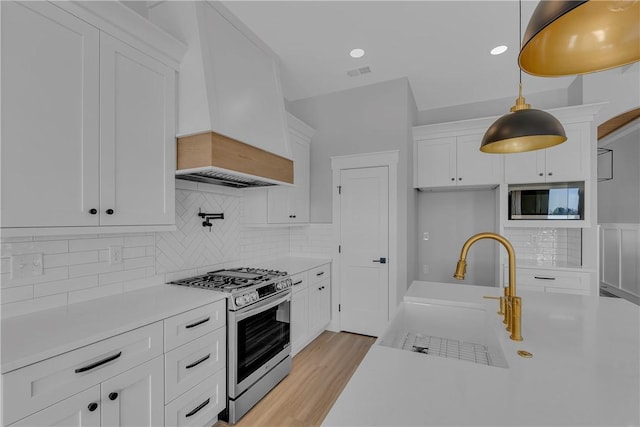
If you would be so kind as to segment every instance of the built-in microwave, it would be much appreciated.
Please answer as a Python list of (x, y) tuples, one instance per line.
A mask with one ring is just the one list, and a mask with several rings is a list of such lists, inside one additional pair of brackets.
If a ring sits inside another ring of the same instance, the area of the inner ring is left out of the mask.
[(508, 189), (509, 209), (509, 220), (584, 220), (584, 182), (565, 182), (563, 183), (532, 184), (522, 185), (509, 185)]

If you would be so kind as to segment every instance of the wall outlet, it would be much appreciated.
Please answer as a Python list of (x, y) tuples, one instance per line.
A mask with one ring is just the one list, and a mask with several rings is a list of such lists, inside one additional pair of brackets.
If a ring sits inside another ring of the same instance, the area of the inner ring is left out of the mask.
[(11, 256), (11, 279), (17, 279), (43, 275), (43, 253), (38, 253), (36, 254), (24, 254)]
[(423, 273), (424, 275), (428, 275), (430, 272), (430, 268), (428, 264), (424, 264), (423, 267)]
[(122, 263), (122, 246), (109, 246), (109, 264), (118, 264)]
[(424, 232), (423, 235), (423, 240), (428, 241), (430, 237), (430, 236), (429, 232)]

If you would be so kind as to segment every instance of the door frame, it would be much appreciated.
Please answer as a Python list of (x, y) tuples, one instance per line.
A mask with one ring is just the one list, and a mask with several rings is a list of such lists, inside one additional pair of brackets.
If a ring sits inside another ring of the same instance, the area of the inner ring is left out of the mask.
[(389, 318), (394, 316), (397, 305), (398, 271), (398, 175), (397, 171), (399, 159), (399, 150), (387, 151), (348, 155), (331, 157), (332, 172), (333, 238), (336, 256), (334, 257), (332, 269), (332, 293), (331, 297), (332, 319), (328, 329), (335, 331), (341, 331), (341, 320), (338, 308), (340, 303), (341, 287), (340, 279), (341, 263), (341, 257), (337, 250), (341, 240), (340, 231), (341, 227), (339, 190), (341, 171), (347, 169), (352, 169), (376, 167), (388, 167), (389, 201), (389, 238), (388, 269), (389, 276), (388, 299), (388, 308)]

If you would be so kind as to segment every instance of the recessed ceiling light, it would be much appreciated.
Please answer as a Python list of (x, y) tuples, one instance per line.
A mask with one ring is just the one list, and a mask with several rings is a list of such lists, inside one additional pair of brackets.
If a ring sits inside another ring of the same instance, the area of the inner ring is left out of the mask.
[(357, 48), (350, 51), (350, 56), (354, 58), (359, 58), (363, 56), (364, 56), (365, 53), (363, 49)]
[(491, 55), (499, 55), (507, 51), (508, 47), (504, 45), (500, 45), (500, 46), (495, 47), (490, 51)]

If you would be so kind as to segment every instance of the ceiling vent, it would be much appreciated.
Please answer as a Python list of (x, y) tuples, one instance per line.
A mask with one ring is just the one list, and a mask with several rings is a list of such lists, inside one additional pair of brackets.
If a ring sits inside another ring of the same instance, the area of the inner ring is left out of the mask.
[(365, 66), (350, 70), (347, 71), (347, 75), (351, 77), (355, 77), (366, 74), (371, 73), (371, 71), (370, 66)]

